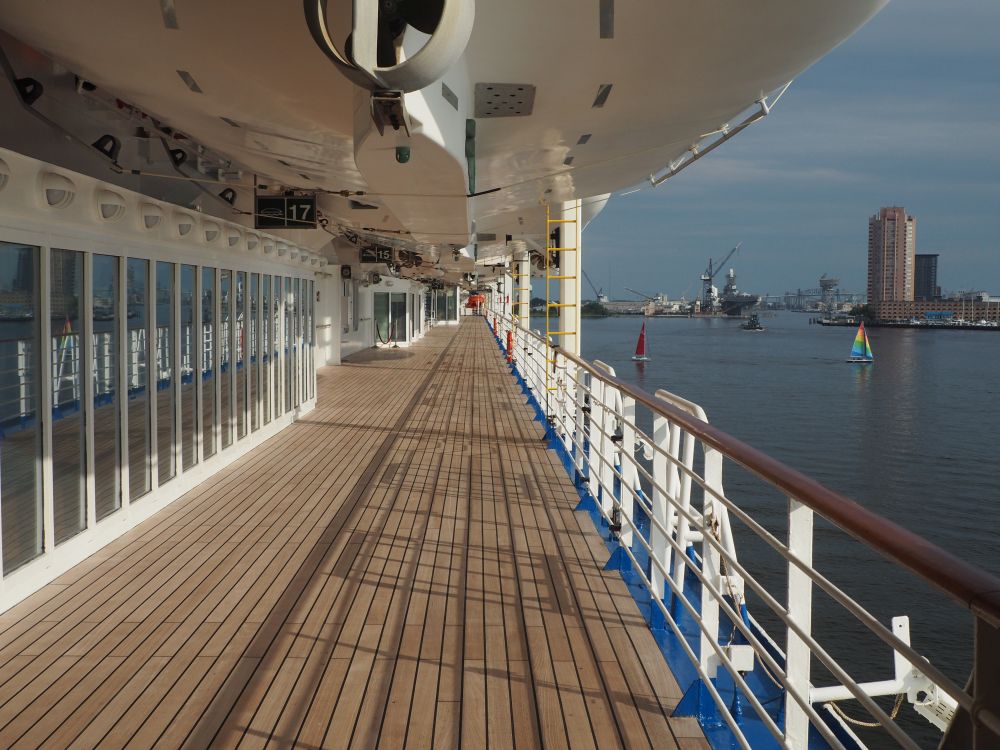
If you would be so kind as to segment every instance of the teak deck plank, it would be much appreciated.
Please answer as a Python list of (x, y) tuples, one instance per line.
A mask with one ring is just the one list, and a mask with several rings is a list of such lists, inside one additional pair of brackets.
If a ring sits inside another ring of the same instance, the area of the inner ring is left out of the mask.
[(317, 408), (0, 617), (0, 745), (29, 747), (232, 747), (707, 748), (696, 722), (669, 717), (680, 691), (620, 577), (602, 571), (606, 550), (584, 514), (574, 512), (576, 491), (550, 450), (480, 318), (437, 328), (408, 349), (365, 351), (340, 366), (319, 371)]

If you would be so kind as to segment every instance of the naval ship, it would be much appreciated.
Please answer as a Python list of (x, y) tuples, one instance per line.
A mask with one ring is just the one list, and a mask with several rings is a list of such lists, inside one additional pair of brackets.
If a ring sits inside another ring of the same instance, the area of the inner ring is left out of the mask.
[[(617, 193), (656, 188), (770, 114), (794, 77), (862, 26), (886, 0), (500, 2), (496, 0), (208, 0), (0, 0), (0, 564), (0, 747), (484, 747), (829, 748), (1000, 747), (1000, 582), (712, 426), (704, 410), (677, 393), (644, 391), (622, 381), (609, 365), (580, 358), (580, 289), (585, 226)], [(907, 571), (930, 595), (947, 597), (967, 627), (968, 683), (934, 665), (955, 643), (920, 637), (919, 611), (880, 618), (813, 564), (814, 526), (873, 557), (873, 571)], [(739, 466), (773, 498), (769, 513), (756, 516), (723, 482)], [(739, 549), (751, 541), (773, 553), (773, 564), (752, 570)], [(856, 636), (846, 657), (823, 644), (831, 627)], [(545, 287), (545, 315), (531, 315), (531, 283)]]

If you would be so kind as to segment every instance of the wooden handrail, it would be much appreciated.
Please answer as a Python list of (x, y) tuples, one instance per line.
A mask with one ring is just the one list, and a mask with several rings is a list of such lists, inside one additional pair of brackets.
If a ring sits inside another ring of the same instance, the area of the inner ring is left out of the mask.
[(548, 342), (532, 330), (525, 331), (597, 379), (620, 390), (651, 411), (669, 419), (706, 444), (716, 449), (741, 466), (812, 509), (865, 545), (929, 583), (995, 628), (1000, 628), (1000, 578), (961, 559), (924, 538), (834, 491), (774, 458), (707, 423), (614, 376), (601, 371), (580, 357)]

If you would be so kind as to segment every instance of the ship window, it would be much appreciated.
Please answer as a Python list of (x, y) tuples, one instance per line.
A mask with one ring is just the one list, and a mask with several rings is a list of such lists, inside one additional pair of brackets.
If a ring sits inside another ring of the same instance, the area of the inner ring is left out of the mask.
[(264, 274), (262, 278), (261, 305), (261, 412), (262, 424), (268, 424), (270, 420), (271, 382), (271, 365), (273, 346), (273, 317), (271, 313), (271, 274)]
[(273, 384), (272, 403), (273, 417), (278, 417), (283, 413), (282, 382), (282, 366), (283, 358), (281, 354), (284, 340), (282, 327), (284, 302), (282, 280), (280, 276), (273, 276), (272, 311), (272, 378)]
[(293, 367), (295, 336), (293, 327), (294, 303), (292, 295), (291, 277), (285, 277), (284, 296), (285, 305), (284, 316), (284, 339), (283, 343), (284, 359), (284, 411), (290, 411), (292, 407)]
[(191, 265), (182, 265), (180, 284), (180, 323), (181, 327), (180, 370), (181, 426), (181, 439), (182, 469), (187, 471), (198, 463), (197, 440), (196, 434), (197, 392), (196, 374), (197, 370), (197, 343), (198, 338), (195, 315), (197, 295), (196, 290), (196, 267)]
[(436, 293), (436, 320), (442, 322), (447, 320), (447, 293), (443, 290), (438, 290)]
[(92, 333), (93, 350), (92, 369), (94, 400), (94, 466), (96, 519), (100, 521), (121, 508), (119, 378), (119, 257), (105, 255), (94, 255), (92, 260), (91, 289), (93, 310)]
[(389, 323), (389, 294), (384, 292), (376, 292), (373, 296), (374, 319), (376, 343), (388, 343), (391, 339), (391, 331)]
[(247, 297), (247, 277), (246, 272), (240, 271), (235, 274), (236, 287), (234, 296), (235, 312), (235, 344), (236, 368), (234, 376), (236, 387), (236, 419), (237, 439), (243, 438), (247, 432), (246, 407), (247, 403), (246, 392), (247, 382), (246, 359), (247, 313), (246, 309)]
[(81, 252), (53, 249), (50, 258), (50, 303), (51, 337), (52, 453), (54, 538), (57, 545), (69, 539), (86, 528), (86, 422), (83, 408), (81, 358), (83, 311), (84, 258)]
[(407, 312), (407, 297), (406, 293), (391, 293), (390, 305), (391, 327), (394, 342), (405, 342), (409, 340), (408, 335)]
[(215, 432), (217, 395), (216, 390), (217, 355), (215, 322), (216, 318), (215, 269), (203, 267), (201, 287), (201, 313), (202, 325), (201, 348), (202, 353), (201, 366), (202, 370), (201, 386), (202, 429), (201, 436), (202, 454), (205, 459), (214, 455), (216, 451)]
[(174, 337), (175, 326), (174, 321), (175, 312), (174, 283), (175, 264), (167, 262), (156, 262), (156, 295), (155, 299), (156, 335), (156, 382), (157, 450), (158, 483), (162, 485), (176, 475), (175, 452), (176, 427), (174, 374), (175, 366)]
[(303, 279), (295, 278), (293, 284), (294, 307), (293, 312), (293, 371), (294, 375), (293, 392), (293, 402), (296, 407), (300, 404), (302, 396), (302, 375), (304, 370), (305, 358), (304, 345), (302, 332), (304, 319), (304, 312), (302, 302), (302, 290), (304, 283)]
[(41, 431), (39, 427), (38, 389), (40, 325), (39, 296), (39, 251), (36, 247), (0, 241), (0, 284), (4, 299), (0, 307), (0, 372), (3, 378), (0, 390), (0, 498), (3, 573), (7, 574), (43, 553), (43, 538), (41, 480)]
[(127, 415), (128, 419), (128, 440), (129, 494), (130, 500), (135, 500), (151, 491), (151, 451), (149, 377), (148, 369), (149, 357), (149, 322), (148, 283), (149, 261), (130, 257), (127, 261), (126, 291), (127, 313), (127, 359), (126, 363), (128, 395)]
[(315, 303), (316, 299), (315, 290), (315, 284), (314, 280), (309, 280), (309, 325), (307, 329), (309, 338), (309, 345), (310, 356), (309, 371), (307, 379), (310, 399), (315, 397), (315, 371), (316, 367), (315, 360), (316, 336), (315, 329)]
[(259, 358), (260, 342), (260, 309), (259, 305), (260, 293), (260, 274), (253, 272), (250, 276), (249, 298), (246, 311), (249, 365), (248, 372), (248, 400), (251, 432), (259, 429), (259, 417), (258, 398), (260, 389), (258, 381), (260, 370)]
[(229, 447), (233, 441), (232, 426), (232, 387), (233, 383), (232, 372), (232, 309), (233, 305), (232, 282), (232, 272), (228, 270), (220, 270), (219, 302), (220, 306), (218, 346), (219, 356), (220, 397), (219, 424), (221, 431), (221, 443), (223, 449)]

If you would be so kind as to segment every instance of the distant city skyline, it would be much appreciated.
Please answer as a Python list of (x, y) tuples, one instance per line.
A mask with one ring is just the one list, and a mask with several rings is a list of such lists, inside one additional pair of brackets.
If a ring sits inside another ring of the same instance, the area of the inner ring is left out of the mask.
[(986, 0), (964, 0), (959, 4), (943, 4), (929, 0), (896, 0), (844, 44), (799, 77), (771, 115), (661, 187), (615, 197), (584, 234), (584, 266), (597, 285), (624, 299), (626, 286), (651, 294), (662, 291), (675, 298), (686, 292), (689, 299), (699, 294), (698, 276), (713, 257), (717, 262), (740, 240), (745, 244), (728, 265), (736, 269), (741, 289), (761, 294), (814, 287), (823, 273), (842, 279), (841, 289), (864, 294), (867, 280), (867, 219), (882, 206), (902, 205), (920, 220), (919, 252), (940, 254), (939, 284), (945, 292), (976, 288), (1000, 293), (1000, 146), (994, 136), (1000, 116), (1000, 46), (995, 41), (995, 29), (1000, 27), (1000, 4)]

